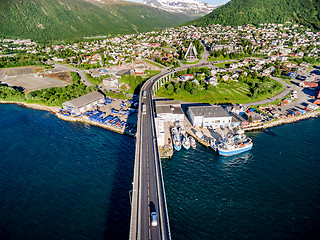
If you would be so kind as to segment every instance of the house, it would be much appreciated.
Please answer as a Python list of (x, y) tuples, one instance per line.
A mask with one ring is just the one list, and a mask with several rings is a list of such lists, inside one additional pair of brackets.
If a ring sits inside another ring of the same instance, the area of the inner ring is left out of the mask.
[(288, 57), (286, 56), (279, 56), (279, 60), (284, 62), (288, 61)]
[(309, 82), (313, 82), (317, 80), (317, 75), (316, 77), (313, 73), (312, 75), (307, 76), (305, 80), (305, 81)]
[(234, 73), (231, 77), (233, 80), (237, 80), (239, 78), (239, 74), (238, 73)]
[(308, 88), (312, 90), (314, 90), (318, 85), (318, 83), (312, 82), (304, 81), (300, 83), (299, 86), (304, 88)]
[(243, 128), (248, 127), (249, 123), (248, 121), (243, 118), (243, 117), (238, 114), (234, 112), (231, 112), (230, 115), (232, 116), (231, 127), (241, 127)]
[(263, 72), (265, 75), (269, 75), (274, 72), (275, 68), (272, 66), (268, 68), (263, 71)]
[(225, 75), (221, 78), (223, 81), (228, 81), (230, 78), (228, 74), (227, 74)]
[(96, 105), (100, 103), (104, 103), (105, 99), (105, 96), (97, 91), (95, 91), (90, 93), (74, 99), (66, 102), (62, 104), (64, 110), (66, 110), (77, 115), (81, 114), (89, 110)]
[(218, 78), (215, 76), (213, 76), (211, 77), (205, 81), (207, 84), (211, 84), (212, 86), (216, 86), (220, 83), (218, 83)]
[(210, 126), (215, 127), (230, 126), (231, 124), (232, 118), (229, 114), (223, 107), (219, 106), (197, 106), (193, 107), (189, 107), (187, 111), (187, 114), (190, 121), (193, 126), (197, 127), (202, 126), (202, 127), (206, 127)]
[(181, 75), (180, 77), (181, 81), (187, 81), (192, 79), (195, 77), (191, 74), (184, 74), (186, 75)]
[(248, 119), (251, 124), (256, 124), (261, 122), (262, 121), (262, 117), (259, 113), (255, 112), (252, 112), (248, 113)]
[(113, 76), (114, 77), (108, 77), (110, 78), (103, 79), (103, 86), (110, 88), (117, 87), (118, 83), (118, 79), (117, 78)]
[(236, 69), (238, 67), (238, 63), (236, 61), (235, 63), (231, 63), (230, 66), (231, 69)]
[(273, 55), (274, 56), (269, 56), (268, 59), (273, 62), (277, 60), (277, 56)]

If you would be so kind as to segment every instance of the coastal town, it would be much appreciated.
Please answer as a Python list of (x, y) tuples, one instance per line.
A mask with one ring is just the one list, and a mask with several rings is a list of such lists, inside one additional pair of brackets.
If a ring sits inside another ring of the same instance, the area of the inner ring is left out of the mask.
[[(50, 110), (64, 120), (83, 122), (103, 127), (124, 134), (135, 136), (139, 109), (139, 91), (141, 84), (151, 77), (168, 70), (176, 72), (155, 94), (155, 118), (158, 142), (161, 157), (171, 157), (174, 149), (179, 151), (182, 145), (187, 150), (195, 140), (217, 151), (217, 143), (240, 130), (257, 130), (318, 115), (320, 102), (319, 82), (320, 70), (317, 66), (319, 62), (320, 33), (311, 31), (303, 26), (288, 22), (283, 24), (261, 24), (257, 26), (247, 25), (235, 27), (224, 27), (220, 25), (211, 25), (206, 28), (199, 28), (191, 26), (108, 38), (87, 39), (77, 42), (41, 46), (30, 40), (0, 39), (0, 54), (1, 62), (0, 81), (2, 87), (18, 89), (25, 94), (30, 104), (36, 104), (40, 98), (32, 92), (52, 88), (66, 87), (72, 83), (70, 72), (76, 72), (87, 90), (86, 94), (71, 99), (65, 98), (58, 107), (51, 104)], [(223, 85), (234, 86), (220, 94), (223, 100), (196, 101), (200, 94), (219, 89)], [(2, 102), (21, 102), (8, 94), (0, 94)], [(189, 91), (195, 100), (183, 99), (183, 91)], [(48, 95), (45, 101), (54, 102), (46, 90), (41, 93), (41, 97)], [(260, 79), (251, 89), (244, 84), (251, 86), (251, 78)], [(181, 141), (178, 147), (175, 141), (178, 128)], [(246, 95), (246, 98), (232, 99), (233, 94)], [(183, 71), (191, 65), (194, 70)], [(35, 67), (23, 67), (29, 63)], [(228, 92), (231, 97), (226, 98)]]

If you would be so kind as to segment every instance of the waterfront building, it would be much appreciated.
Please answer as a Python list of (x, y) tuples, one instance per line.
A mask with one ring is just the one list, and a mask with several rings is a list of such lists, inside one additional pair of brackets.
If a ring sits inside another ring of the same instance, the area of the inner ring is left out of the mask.
[(262, 121), (262, 117), (261, 114), (260, 114), (256, 112), (251, 112), (249, 113), (248, 114), (248, 119), (251, 124), (257, 124), (261, 122)]
[(98, 104), (104, 103), (105, 99), (105, 96), (97, 91), (95, 91), (90, 93), (74, 99), (66, 102), (62, 104), (64, 110), (67, 110), (74, 114), (78, 115), (83, 113), (89, 110)]
[(187, 114), (192, 125), (196, 127), (206, 127), (210, 126), (215, 127), (221, 127), (230, 126), (232, 121), (232, 116), (230, 116), (228, 112), (221, 106), (197, 106), (193, 107), (189, 107), (187, 111)]
[(173, 100), (157, 100), (155, 101), (156, 109), (156, 118), (164, 122), (183, 122), (184, 120), (184, 114), (181, 108), (181, 104), (177, 101)]

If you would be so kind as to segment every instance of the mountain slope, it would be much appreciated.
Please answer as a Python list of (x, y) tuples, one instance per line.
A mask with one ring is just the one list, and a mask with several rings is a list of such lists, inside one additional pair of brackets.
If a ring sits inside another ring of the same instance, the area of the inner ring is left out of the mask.
[(272, 23), (283, 23), (286, 21), (290, 21), (308, 26), (316, 29), (320, 29), (320, 0), (231, 0), (230, 2), (214, 10), (209, 14), (198, 19), (188, 22), (183, 25), (207, 26), (209, 24), (214, 24), (231, 25), (233, 26), (247, 24)]
[(29, 38), (37, 40), (54, 40), (80, 38), (80, 37), (89, 36), (115, 34), (126, 34), (138, 32), (148, 31), (156, 29), (175, 26), (191, 19), (191, 18), (185, 15), (181, 15), (174, 14), (141, 4), (122, 1), (102, 0), (104, 1), (84, 0), (35, 0), (31, 1), (25, 0), (2, 0), (0, 3), (0, 37), (25, 38)]
[(145, 4), (164, 10), (175, 13), (179, 13), (190, 14), (193, 16), (202, 16), (209, 13), (213, 10), (219, 6), (220, 5), (213, 5), (196, 0), (143, 0), (142, 2)]

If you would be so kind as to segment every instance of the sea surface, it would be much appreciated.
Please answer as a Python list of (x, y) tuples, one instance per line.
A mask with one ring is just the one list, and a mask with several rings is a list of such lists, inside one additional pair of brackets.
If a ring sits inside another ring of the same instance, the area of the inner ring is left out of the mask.
[[(134, 156), (134, 139), (103, 129), (85, 124), (62, 121), (50, 113), (26, 108), (15, 105), (0, 105), (0, 240), (32, 240), (37, 239), (54, 240), (75, 239), (79, 240), (128, 239), (130, 218), (130, 207), (129, 192), (132, 187)], [(176, 240), (213, 239), (270, 239), (281, 240), (320, 239), (320, 117), (273, 128), (268, 131), (248, 133), (254, 143), (253, 149), (249, 152), (229, 157), (221, 157), (211, 150), (198, 144), (195, 150), (175, 152), (172, 159), (167, 159), (162, 161), (172, 239)]]

